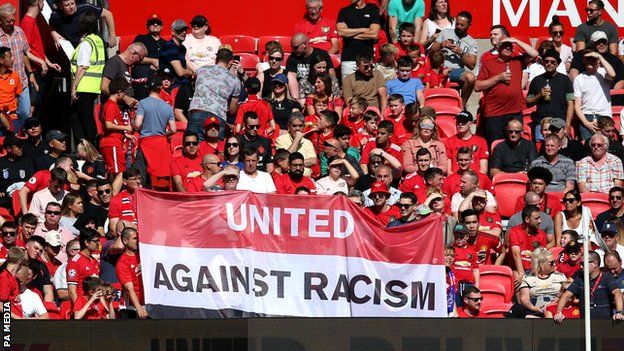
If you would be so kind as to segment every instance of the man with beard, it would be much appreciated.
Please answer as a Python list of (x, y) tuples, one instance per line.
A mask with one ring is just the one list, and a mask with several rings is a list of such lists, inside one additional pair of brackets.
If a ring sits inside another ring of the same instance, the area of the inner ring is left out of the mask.
[[(157, 14), (152, 14), (147, 19), (146, 25), (148, 33), (138, 35), (134, 38), (134, 42), (142, 42), (147, 49), (147, 55), (143, 57), (142, 61), (133, 68), (132, 72), (132, 78), (138, 80), (145, 80), (150, 76), (159, 71), (159, 59), (160, 51), (167, 42), (160, 36), (163, 26), (163, 19)], [(134, 86), (134, 98), (140, 101), (148, 95), (147, 91), (144, 84)]]
[(548, 49), (541, 57), (541, 62), (546, 72), (536, 77), (531, 81), (526, 99), (526, 103), (527, 107), (536, 106), (537, 119), (535, 122), (535, 132), (536, 140), (544, 139), (541, 133), (541, 120), (545, 117), (550, 117), (561, 118), (571, 123), (574, 112), (574, 91), (572, 86), (572, 82), (568, 76), (557, 72), (557, 68), (561, 62), (560, 54), (555, 49)]
[(386, 226), (393, 221), (401, 217), (401, 212), (396, 207), (388, 205), (388, 200), (391, 195), (385, 182), (377, 181), (372, 184), (370, 191), (369, 198), (373, 201), (373, 205), (364, 209), (367, 215), (375, 219), (385, 227)]
[(323, 0), (306, 0), (306, 7), (307, 11), (302, 20), (295, 24), (294, 33), (301, 33), (306, 35), (309, 39), (309, 45), (315, 48), (327, 51), (330, 54), (334, 54), (338, 53), (339, 47), (339, 41), (335, 26), (336, 22), (323, 16), (322, 17), (323, 5)]
[(511, 255), (511, 266), (516, 286), (520, 284), (526, 273), (531, 271), (531, 255), (534, 250), (539, 247), (547, 247), (547, 241), (546, 233), (539, 228), (541, 222), (540, 209), (536, 206), (527, 205), (522, 212), (523, 221), (521, 225), (516, 226), (510, 229), (509, 234), (509, 244)]
[(289, 160), (289, 171), (287, 174), (275, 179), (275, 184), (278, 194), (295, 194), (297, 188), (303, 186), (309, 189), (311, 194), (316, 194), (316, 189), (315, 182), (310, 178), (304, 175), (304, 158), (302, 154), (298, 152), (290, 153)]
[(624, 190), (620, 187), (612, 187), (609, 191), (609, 200), (610, 208), (607, 210), (597, 215), (595, 222), (597, 228), (602, 228), (603, 224), (611, 217), (615, 217), (619, 218), (622, 224), (624, 224), (624, 208), (623, 204), (624, 194)]
[(475, 85), (475, 76), (470, 70), (475, 68), (477, 61), (477, 56), (478, 50), (476, 41), (468, 33), (472, 20), (472, 15), (466, 11), (462, 11), (457, 15), (454, 29), (448, 28), (442, 30), (435, 42), (429, 50), (433, 52), (441, 50), (444, 54), (445, 58), (444, 67), (450, 68), (449, 79), (453, 82), (459, 83), (461, 87), (461, 93), (463, 106), (465, 107)]
[(259, 158), (258, 167), (261, 171), (265, 171), (270, 174), (273, 171), (272, 148), (271, 140), (265, 137), (258, 135), (258, 131), (260, 127), (260, 121), (258, 116), (255, 112), (251, 111), (243, 115), (244, 134), (240, 140), (241, 145), (240, 146), (241, 150), (248, 148), (253, 148), (257, 149)]
[(576, 29), (574, 37), (574, 41), (576, 45), (576, 51), (580, 51), (586, 48), (586, 43), (590, 41), (591, 35), (597, 31), (602, 31), (607, 34), (609, 51), (614, 55), (618, 54), (618, 50), (617, 46), (619, 38), (617, 28), (612, 23), (605, 21), (602, 17), (604, 6), (604, 2), (600, 0), (593, 0), (588, 2), (587, 6), (585, 10), (587, 14), (587, 21), (579, 25)]

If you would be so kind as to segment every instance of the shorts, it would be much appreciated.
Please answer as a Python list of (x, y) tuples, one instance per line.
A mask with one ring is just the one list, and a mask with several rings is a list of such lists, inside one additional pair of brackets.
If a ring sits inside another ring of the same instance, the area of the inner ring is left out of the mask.
[(449, 76), (450, 81), (453, 82), (457, 83), (461, 82), (461, 78), (463, 74), (465, 71), (466, 70), (462, 68), (458, 68), (450, 71)]
[(126, 169), (126, 162), (125, 153), (123, 147), (115, 146), (101, 146), (100, 149), (103, 159), (106, 165), (107, 171), (108, 173), (115, 174), (124, 172)]

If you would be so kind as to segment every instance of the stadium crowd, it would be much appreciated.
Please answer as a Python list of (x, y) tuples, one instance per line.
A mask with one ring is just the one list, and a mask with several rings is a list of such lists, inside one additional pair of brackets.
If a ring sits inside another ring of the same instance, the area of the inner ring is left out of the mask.
[[(118, 45), (112, 12), (77, 0), (58, 0), (48, 23), (56, 48), (74, 48), (67, 62), (52, 63), (46, 55), (37, 22), (44, 0), (29, 0), (25, 15), (16, 27), (16, 10), (11, 4), (0, 5), (0, 121), (3, 135), (0, 179), (1, 233), (0, 301), (11, 301), (13, 318), (70, 318), (81, 319), (148, 318), (143, 297), (133, 194), (139, 187), (188, 193), (248, 190), (258, 193), (346, 196), (384, 226), (398, 227), (436, 215), (446, 218), (445, 232), (449, 317), (483, 317), (499, 295), (507, 317), (553, 318), (557, 322), (581, 316), (583, 299), (582, 256), (589, 255), (592, 317), (623, 320), (624, 191), (623, 148), (618, 114), (613, 118), (612, 90), (624, 88), (624, 51), (615, 26), (602, 18), (603, 1), (588, 1), (586, 22), (574, 31), (574, 49), (564, 39), (565, 28), (555, 15), (548, 27), (550, 37), (536, 46), (517, 39), (502, 25), (491, 26), (491, 49), (480, 55), (469, 28), (476, 19), (467, 11), (451, 12), (452, 0), (431, 0), (426, 15), (424, 0), (382, 0), (379, 4), (355, 0), (340, 10), (335, 19), (323, 12), (323, 0), (300, 0), (306, 11), (291, 33), (290, 42), (270, 41), (257, 49), (261, 60), (250, 67), (234, 44), (211, 35), (209, 20), (202, 14), (165, 24), (159, 13), (147, 17), (146, 30), (116, 55), (107, 58), (106, 48)], [(54, 75), (67, 75), (72, 108), (66, 116), (45, 116), (43, 96)], [(466, 109), (471, 94), (481, 94), (476, 115)], [(497, 266), (509, 286), (488, 279)], [(62, 121), (62, 129), (50, 129), (51, 119)], [(172, 29), (169, 41), (160, 34), (166, 25)], [(591, 252), (582, 252), (582, 240), (590, 240)], [(596, 199), (604, 201), (596, 212)]]

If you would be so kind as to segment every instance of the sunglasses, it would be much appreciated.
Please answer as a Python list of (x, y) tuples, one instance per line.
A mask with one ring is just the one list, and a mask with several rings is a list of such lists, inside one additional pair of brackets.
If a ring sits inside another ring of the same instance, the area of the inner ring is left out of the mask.
[(41, 124), (35, 124), (30, 126), (26, 129), (30, 129), (37, 128), (41, 126)]
[(226, 147), (239, 147), (239, 143), (226, 143)]
[(566, 203), (571, 204), (575, 202), (577, 200), (574, 198), (564, 198), (563, 200), (562, 198), (562, 203)]
[(259, 129), (259, 125), (247, 125), (246, 128), (249, 129)]
[(422, 129), (433, 130), (435, 127), (435, 125), (430, 123), (422, 123), (419, 125), (420, 129)]
[(397, 206), (401, 209), (406, 209), (414, 205), (410, 204), (397, 204)]
[(99, 195), (109, 194), (111, 193), (111, 189), (104, 189), (102, 190), (98, 190), (97, 193)]
[(154, 26), (154, 25), (158, 26), (162, 26), (162, 22), (158, 21), (149, 21), (148, 24), (150, 26)]
[(615, 233), (609, 232), (604, 232), (606, 233), (601, 233), (601, 236), (604, 238), (613, 238), (617, 235)]
[(485, 298), (481, 297), (476, 298), (466, 297), (468, 300), (472, 300), (474, 302), (478, 302), (483, 301), (483, 299)]
[(557, 60), (543, 60), (541, 61), (545, 64), (550, 64), (554, 65), (558, 64)]
[(55, 211), (47, 210), (46, 209), (45, 214), (57, 216), (61, 215), (61, 211)]
[(592, 13), (598, 11), (598, 9), (596, 9), (586, 8), (585, 11), (589, 13)]
[(622, 200), (622, 196), (612, 195), (613, 196), (609, 196), (609, 200)]
[(510, 134), (520, 134), (524, 131), (522, 130), (508, 130), (506, 131)]
[(589, 145), (593, 148), (601, 148), (606, 144), (596, 143), (592, 143)]
[(2, 231), (2, 236), (7, 237), (9, 236), (14, 237), (16, 236), (16, 232), (14, 231)]
[(551, 33), (553, 36), (558, 35), (563, 35), (564, 33), (564, 31), (552, 31)]
[(277, 57), (269, 56), (269, 61), (278, 61), (278, 62), (283, 60), (283, 57), (279, 56), (281, 57)]
[(184, 146), (198, 146), (199, 144), (199, 142), (184, 142)]

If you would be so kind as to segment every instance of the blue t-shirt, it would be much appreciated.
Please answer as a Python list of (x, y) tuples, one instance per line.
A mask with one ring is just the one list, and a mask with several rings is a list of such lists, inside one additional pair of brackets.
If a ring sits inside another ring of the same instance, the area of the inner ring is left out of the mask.
[(392, 94), (399, 94), (403, 96), (405, 104), (413, 103), (417, 100), (416, 97), (416, 90), (424, 90), (424, 86), (419, 78), (411, 78), (406, 81), (402, 81), (397, 78), (391, 80), (386, 83), (387, 91), (388, 96)]
[(137, 116), (140, 115), (144, 116), (142, 126), (140, 132), (140, 137), (157, 136), (159, 135), (166, 136), (166, 129), (168, 122), (174, 120), (173, 108), (165, 102), (163, 100), (152, 97), (147, 97), (139, 102), (137, 110)]

